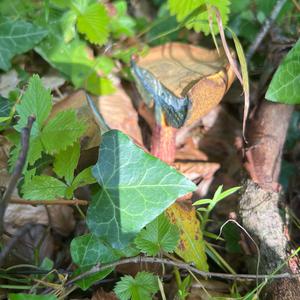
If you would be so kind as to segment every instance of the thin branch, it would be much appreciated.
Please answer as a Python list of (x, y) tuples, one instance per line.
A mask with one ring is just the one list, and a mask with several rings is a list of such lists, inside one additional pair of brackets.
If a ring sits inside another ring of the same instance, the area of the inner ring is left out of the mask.
[(34, 225), (30, 223), (27, 224), (20, 228), (8, 242), (0, 253), (0, 267), (2, 267), (5, 261), (5, 259), (10, 252), (12, 248), (13, 248), (20, 238), (24, 236)]
[(278, 0), (271, 13), (270, 17), (266, 19), (266, 20), (261, 30), (257, 35), (254, 41), (248, 50), (246, 57), (247, 57), (247, 62), (249, 62), (259, 46), (269, 31), (279, 14), (282, 8), (287, 1), (288, 0)]
[(77, 281), (85, 278), (98, 272), (121, 265), (130, 263), (134, 263), (138, 264), (142, 262), (145, 263), (158, 263), (178, 267), (178, 268), (187, 270), (201, 276), (206, 277), (212, 277), (225, 279), (230, 280), (246, 280), (269, 279), (279, 279), (286, 278), (290, 279), (295, 278), (299, 278), (300, 274), (295, 274), (285, 273), (274, 275), (235, 274), (226, 274), (222, 273), (210, 272), (201, 271), (194, 267), (188, 264), (184, 263), (176, 262), (165, 258), (147, 257), (136, 256), (136, 257), (129, 258), (123, 259), (119, 261), (107, 264), (102, 265), (98, 264), (86, 272), (81, 274), (67, 282), (66, 286), (69, 287)]
[(29, 142), (31, 129), (34, 121), (35, 121), (35, 116), (29, 116), (28, 119), (27, 126), (22, 129), (21, 136), (21, 148), (18, 159), (17, 161), (12, 175), (7, 188), (3, 196), (0, 200), (0, 237), (3, 233), (3, 221), (6, 208), (9, 201), (14, 190), (17, 185), (20, 178), (22, 174), (23, 169), (25, 165), (28, 151), (29, 147)]
[(85, 205), (83, 206), (89, 205), (89, 201), (85, 200), (74, 199), (70, 200), (65, 199), (45, 200), (29, 200), (17, 198), (12, 197), (9, 202), (10, 203), (14, 204), (33, 205)]

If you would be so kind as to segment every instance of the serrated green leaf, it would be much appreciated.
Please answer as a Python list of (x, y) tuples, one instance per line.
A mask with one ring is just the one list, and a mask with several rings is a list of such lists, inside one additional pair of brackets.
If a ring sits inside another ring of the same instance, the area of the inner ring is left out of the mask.
[(92, 174), (92, 167), (88, 167), (80, 172), (75, 178), (69, 187), (67, 188), (66, 195), (67, 198), (72, 198), (72, 196), (75, 190), (80, 187), (83, 186), (95, 183), (96, 181), (96, 180)]
[(61, 20), (54, 19), (49, 25), (49, 33), (46, 39), (43, 40), (35, 50), (37, 52), (51, 65), (67, 76), (72, 82), (76, 88), (82, 87), (94, 94), (101, 95), (112, 93), (115, 89), (110, 80), (106, 77), (100, 76), (99, 74), (101, 70), (98, 66), (99, 62), (93, 57), (91, 49), (85, 43), (75, 36), (73, 40), (66, 44), (63, 37), (64, 32), (60, 29), (63, 25)]
[(0, 18), (0, 70), (8, 71), (11, 66), (10, 61), (15, 55), (23, 53), (31, 49), (46, 36), (47, 30), (40, 27), (24, 21), (20, 20), (11, 20), (3, 18)]
[(67, 147), (66, 149), (59, 152), (55, 155), (55, 159), (53, 165), (53, 169), (56, 174), (60, 177), (62, 178), (64, 177), (67, 183), (70, 185), (73, 180), (74, 176), (74, 171), (77, 166), (80, 155), (80, 144), (76, 142), (72, 145)]
[(36, 200), (53, 200), (60, 197), (64, 197), (67, 186), (61, 181), (51, 176), (42, 175), (40, 176), (34, 176), (28, 181), (24, 183), (21, 190), (25, 199)]
[(122, 1), (117, 1), (113, 3), (114, 6), (117, 12), (116, 15), (113, 16), (111, 21), (109, 25), (111, 31), (114, 38), (119, 38), (123, 35), (130, 37), (130, 36), (134, 36), (136, 23), (134, 19), (126, 14), (127, 10), (127, 5), (126, 1), (120, 0)]
[(136, 300), (149, 300), (153, 299), (153, 295), (157, 292), (159, 288), (158, 283), (158, 277), (150, 273), (144, 272), (140, 272), (134, 277), (126, 275), (122, 277), (120, 281), (115, 285), (114, 291), (120, 300), (126, 300), (131, 299)]
[(177, 227), (169, 222), (165, 215), (162, 214), (146, 226), (146, 228), (141, 231), (135, 239), (135, 243), (140, 250), (150, 256), (156, 256), (159, 252), (163, 251), (168, 252), (173, 252), (178, 244), (179, 238), (179, 232)]
[[(184, 1), (178, 0), (168, 0), (168, 3), (171, 15), (176, 15), (177, 22), (185, 22), (185, 26), (189, 29), (193, 28), (197, 32), (202, 32), (207, 35), (210, 33), (209, 18), (213, 19), (212, 20), (212, 26), (214, 33), (220, 32), (219, 31), (215, 15), (214, 13), (210, 13), (211, 7), (216, 7), (220, 12), (223, 24), (226, 25), (228, 21), (228, 17), (230, 10), (229, 8), (230, 4), (230, 0), (197, 0), (199, 1), (189, 0)], [(206, 4), (206, 10), (200, 10), (198, 14), (194, 14), (196, 13), (198, 8)], [(193, 18), (189, 18), (190, 15)], [(188, 19), (186, 22), (186, 17)]]
[(99, 45), (103, 45), (108, 41), (109, 30), (108, 26), (110, 21), (106, 9), (104, 5), (100, 3), (95, 3), (90, 5), (78, 16), (77, 21), (77, 28), (79, 32), (85, 35), (88, 40), (92, 43)]
[(31, 136), (37, 136), (40, 132), (45, 121), (48, 117), (50, 113), (52, 106), (52, 100), (51, 91), (44, 88), (41, 80), (37, 74), (31, 77), (27, 88), (21, 100), (21, 103), (16, 106), (17, 113), (20, 117), (18, 123), (15, 127), (16, 130), (19, 131), (27, 125), (28, 117), (31, 115), (35, 115), (36, 119), (33, 124), (31, 132)]
[(270, 84), (265, 97), (270, 101), (282, 103), (287, 104), (300, 104), (300, 38), (284, 59), (275, 73)]
[(98, 237), (92, 234), (85, 234), (87, 235), (80, 236), (73, 239), (70, 247), (72, 259), (74, 263), (82, 267), (90, 266), (99, 263), (106, 263), (111, 262), (120, 258), (120, 256), (114, 254), (108, 247), (104, 245), (103, 241)]
[(21, 293), (15, 294), (12, 293), (8, 294), (8, 299), (11, 300), (55, 300), (58, 298), (54, 295), (37, 295)]
[(83, 121), (78, 119), (74, 110), (66, 110), (60, 112), (47, 123), (43, 129), (41, 137), (42, 142), (45, 149), (47, 153), (52, 154), (57, 153), (65, 149), (69, 146), (76, 142), (79, 138), (86, 130), (86, 126)]
[(99, 158), (97, 163), (93, 168), (93, 174), (102, 188), (93, 200), (88, 210), (87, 217), (87, 221), (90, 231), (101, 237), (105, 238), (116, 248), (122, 248), (129, 244), (140, 230), (159, 215), (179, 197), (195, 190), (196, 186), (192, 182), (168, 165), (136, 146), (130, 138), (121, 132), (116, 130), (112, 130), (105, 133), (102, 137), (102, 142), (99, 151)]
[(79, 187), (82, 186), (95, 183), (96, 181), (96, 180), (92, 173), (92, 167), (88, 167), (79, 173), (75, 178), (72, 183), (72, 188), (73, 186), (74, 190)]

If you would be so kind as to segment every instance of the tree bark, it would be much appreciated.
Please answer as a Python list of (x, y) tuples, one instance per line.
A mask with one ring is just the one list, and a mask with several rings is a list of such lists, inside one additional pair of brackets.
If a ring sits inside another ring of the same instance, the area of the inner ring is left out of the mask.
[[(248, 132), (249, 147), (246, 151), (246, 158), (245, 167), (248, 172), (251, 179), (246, 181), (240, 202), (240, 214), (243, 226), (251, 236), (258, 242), (261, 257), (259, 272), (271, 274), (280, 266), (284, 266), (279, 272), (292, 272), (288, 263), (287, 242), (287, 237), (284, 232), (285, 228), (284, 222), (280, 214), (279, 205), (283, 198), (278, 181), (282, 157), (282, 153), (290, 118), (293, 110), (293, 106), (275, 103), (263, 100), (257, 108), (251, 122)], [(277, 280), (269, 283), (263, 293), (263, 299), (290, 300), (299, 299), (300, 291), (299, 280), (285, 280)]]

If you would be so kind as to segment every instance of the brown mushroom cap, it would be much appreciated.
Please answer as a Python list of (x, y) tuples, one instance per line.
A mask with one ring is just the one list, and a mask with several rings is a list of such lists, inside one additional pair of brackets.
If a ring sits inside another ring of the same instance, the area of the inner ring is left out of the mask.
[(156, 47), (151, 48), (145, 57), (140, 57), (137, 63), (138, 66), (145, 69), (153, 74), (161, 83), (165, 87), (177, 97), (183, 97), (188, 96), (193, 105), (190, 110), (184, 125), (189, 125), (203, 116), (219, 103), (228, 89), (231, 85), (234, 79), (234, 74), (224, 52), (220, 50), (220, 54), (215, 50), (211, 50), (186, 44), (178, 43), (170, 43)]

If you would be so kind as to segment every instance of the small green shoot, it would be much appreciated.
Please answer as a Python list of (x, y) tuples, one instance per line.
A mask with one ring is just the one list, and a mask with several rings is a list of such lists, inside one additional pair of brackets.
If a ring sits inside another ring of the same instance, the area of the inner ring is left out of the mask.
[(229, 189), (225, 191), (222, 191), (224, 185), (220, 185), (216, 191), (212, 199), (201, 199), (192, 204), (195, 206), (202, 205), (208, 205), (205, 207), (201, 207), (196, 209), (201, 213), (199, 214), (201, 221), (201, 228), (204, 232), (204, 229), (206, 225), (209, 220), (209, 215), (214, 208), (220, 201), (234, 193), (240, 189), (242, 187), (234, 187)]

